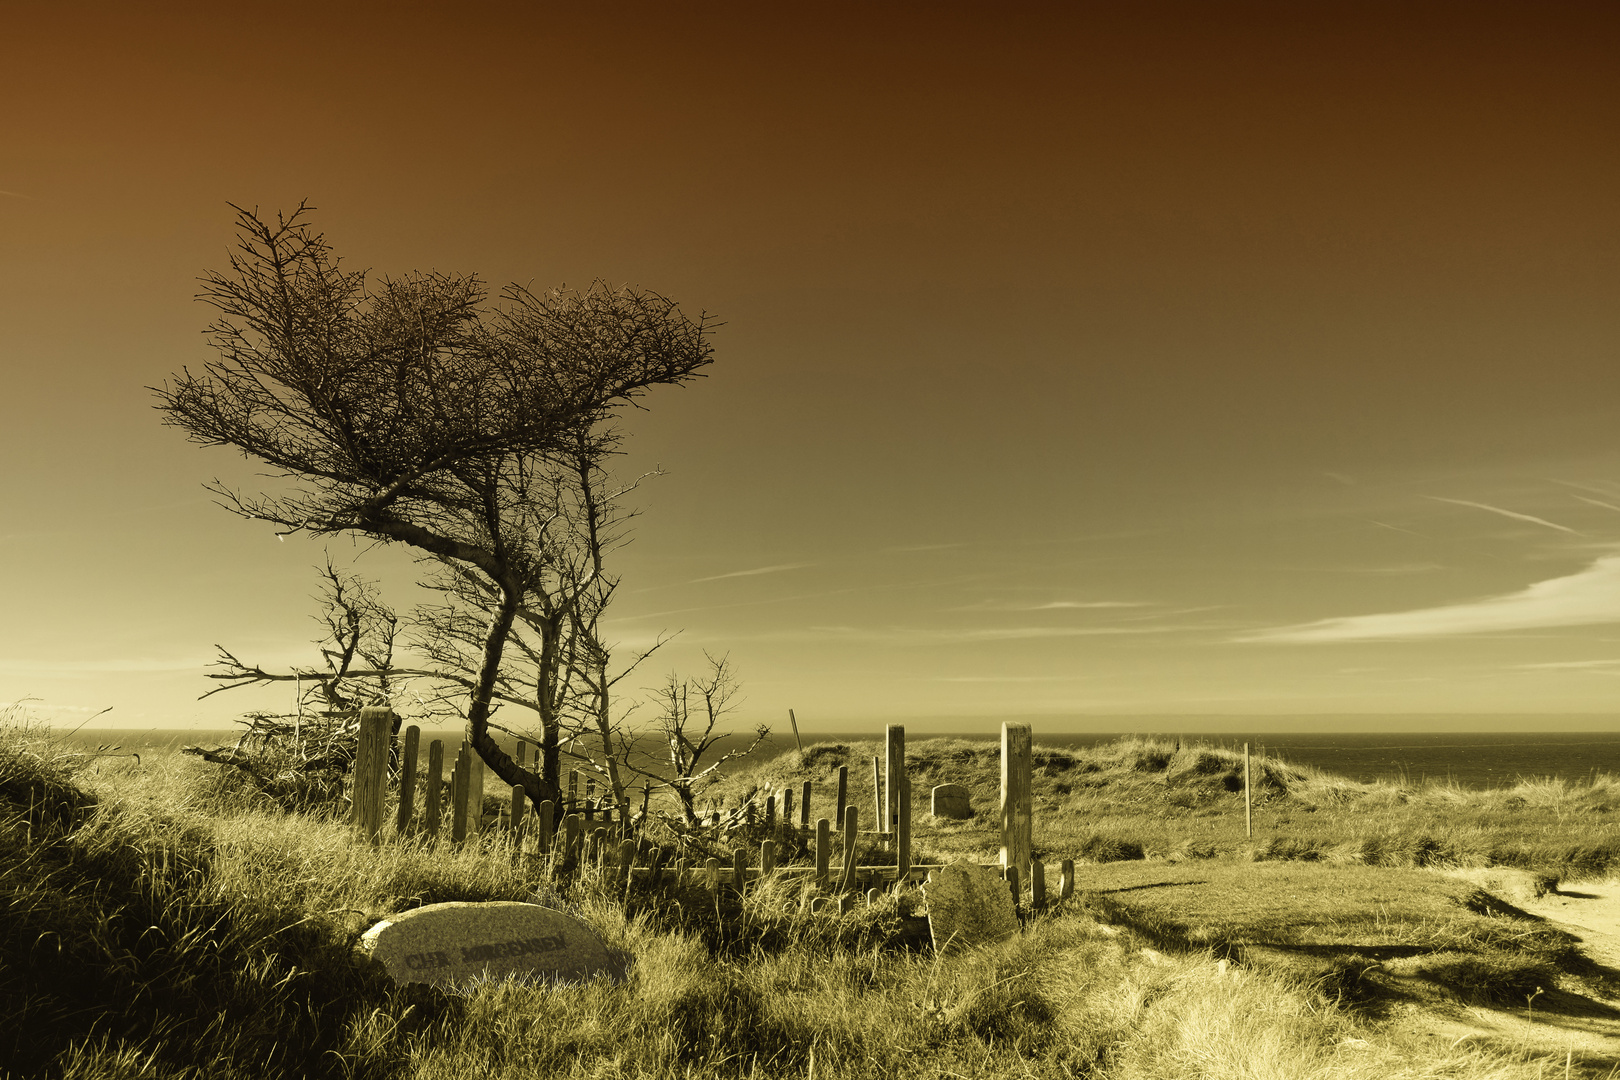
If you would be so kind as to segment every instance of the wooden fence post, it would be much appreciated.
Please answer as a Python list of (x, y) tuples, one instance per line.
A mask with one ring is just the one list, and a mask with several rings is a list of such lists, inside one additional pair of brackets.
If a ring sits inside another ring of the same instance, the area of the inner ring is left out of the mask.
[(843, 865), (839, 888), (839, 892), (846, 892), (853, 887), (856, 874), (856, 848), (858, 836), (858, 808), (852, 805), (846, 808), (843, 833)]
[(1244, 789), (1246, 834), (1251, 840), (1253, 835), (1252, 812), (1250, 747), (1246, 741), (1244, 747)]
[(898, 834), (901, 796), (901, 788), (906, 774), (905, 755), (905, 729), (903, 725), (891, 724), (886, 726), (885, 745), (884, 823), (883, 831), (892, 835)]
[(892, 827), (888, 821), (885, 811), (883, 786), (881, 768), (881, 759), (878, 755), (872, 758), (872, 770), (874, 789), (874, 813), (878, 832), (887, 835), (892, 834)]
[(908, 882), (911, 863), (911, 782), (909, 777), (902, 772), (900, 779), (898, 797), (896, 837), (897, 859), (896, 889)]
[(1059, 895), (1061, 900), (1072, 897), (1075, 886), (1075, 874), (1074, 863), (1072, 859), (1064, 859), (1061, 863), (1061, 874)]
[(406, 728), (400, 776), (399, 806), (396, 821), (396, 835), (404, 836), (411, 832), (415, 807), (415, 794), (418, 766), (420, 735), (420, 728), (414, 724)]
[(1017, 867), (1009, 865), (1004, 868), (1004, 876), (1010, 890), (1015, 910), (1021, 905), (1021, 876)]
[(1002, 727), (1000, 812), (1002, 837), (1001, 862), (1004, 867), (1016, 870), (1021, 877), (1027, 876), (1032, 852), (1032, 738), (1030, 725), (1005, 723)]
[(563, 808), (564, 817), (578, 811), (579, 807), (578, 800), (578, 783), (579, 777), (577, 769), (570, 769), (568, 776), (567, 800)]
[(476, 836), (482, 831), (483, 823), (485, 784), (485, 767), (482, 758), (469, 742), (467, 749), (469, 760), (469, 808), (467, 830), (469, 836)]
[(357, 753), (353, 766), (352, 823), (369, 841), (376, 842), (381, 831), (383, 816), (383, 801), (387, 780), (387, 770), (392, 714), (387, 707), (363, 707), (360, 712)]
[(709, 857), (705, 864), (705, 887), (712, 893), (717, 893), (720, 881), (720, 864), (717, 857)]
[(773, 873), (775, 868), (775, 856), (776, 842), (771, 839), (761, 841), (760, 850), (760, 876), (762, 880)]
[(776, 821), (776, 798), (773, 794), (766, 798), (765, 808), (764, 827), (768, 830), (774, 829)]
[(423, 825), (424, 831), (429, 838), (436, 839), (440, 831), (444, 756), (442, 740), (432, 740), (429, 747), (428, 770), (425, 780), (424, 819)]
[(801, 828), (807, 828), (810, 820), (812, 789), (812, 781), (806, 780), (802, 785), (799, 823)]
[(527, 803), (524, 786), (514, 784), (511, 788), (511, 798), (509, 822), (508, 826), (514, 845), (521, 851), (524, 833), (523, 828)]
[(471, 764), (469, 748), (464, 742), (459, 749), (454, 768), (451, 840), (458, 844), (465, 842), (468, 832), (468, 823), (471, 786), (470, 779)]
[(790, 786), (782, 791), (782, 820), (784, 827), (791, 828), (793, 824), (794, 798), (794, 790)]
[(540, 804), (538, 815), (536, 848), (537, 854), (546, 855), (551, 850), (554, 827), (555, 806), (551, 800), (545, 800)]
[(1031, 909), (1038, 913), (1046, 908), (1046, 894), (1045, 865), (1043, 860), (1036, 859), (1031, 864), (1031, 874), (1030, 878), (1031, 894)]
[(734, 883), (739, 894), (744, 893), (747, 879), (747, 857), (746, 850), (743, 846), (739, 846), (732, 851), (732, 866)]
[(825, 888), (828, 882), (830, 858), (830, 823), (828, 819), (822, 818), (817, 821), (815, 847), (815, 881), (818, 888)]
[(847, 804), (848, 784), (848, 765), (840, 765), (838, 771), (835, 814), (831, 820), (841, 829)]

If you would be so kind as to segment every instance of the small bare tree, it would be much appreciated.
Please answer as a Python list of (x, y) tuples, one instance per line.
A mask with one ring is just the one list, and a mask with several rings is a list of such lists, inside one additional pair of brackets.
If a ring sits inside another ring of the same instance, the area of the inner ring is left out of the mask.
[(697, 802), (702, 793), (723, 778), (718, 769), (728, 761), (751, 754), (770, 733), (769, 726), (759, 725), (750, 744), (709, 757), (727, 733), (720, 729), (721, 721), (741, 703), (735, 698), (741, 687), (728, 654), (716, 657), (704, 651), (708, 669), (702, 676), (684, 677), (672, 672), (656, 693), (659, 712), (652, 724), (666, 748), (661, 756), (668, 769), (651, 770), (628, 764), (633, 742), (627, 742), (622, 756), (632, 770), (668, 786), (676, 797), (686, 826), (698, 826)]
[(515, 763), (488, 731), (505, 651), (523, 602), (545, 575), (545, 552), (534, 543), (546, 513), (531, 500), (541, 462), (652, 386), (687, 382), (712, 360), (711, 321), (686, 319), (672, 302), (653, 293), (598, 285), (583, 293), (556, 291), (540, 296), (513, 284), (493, 306), (477, 278), (433, 273), (384, 280), (372, 290), (364, 273), (343, 270), (322, 237), (307, 225), (304, 207), (270, 222), (239, 208), (239, 243), (228, 273), (207, 275), (201, 298), (221, 313), (209, 332), (219, 357), (198, 374), (184, 370), (156, 393), (167, 420), (202, 445), (231, 446), (279, 471), (290, 489), (282, 494), (243, 495), (216, 482), (211, 487), (233, 513), (274, 523), (285, 533), (357, 534), (412, 547), (480, 579), (491, 599), (464, 710), (472, 746), (504, 784), (522, 784), (533, 799), (557, 798), (556, 784)]

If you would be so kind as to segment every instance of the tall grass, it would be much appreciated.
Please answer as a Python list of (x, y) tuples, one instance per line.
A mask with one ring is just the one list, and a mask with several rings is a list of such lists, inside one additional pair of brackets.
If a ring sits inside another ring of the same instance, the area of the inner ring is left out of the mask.
[[(365, 845), (331, 818), (286, 813), (231, 786), (213, 767), (187, 759), (89, 763), (59, 755), (38, 732), (0, 728), (0, 1010), (0, 1072), (19, 1077), (758, 1077), (1025, 1076), (1048, 1077), (1532, 1077), (1539, 1063), (1510, 1051), (1404, 1042), (1336, 1004), (1303, 978), (1220, 965), (1206, 947), (1162, 955), (1076, 906), (1037, 919), (1005, 945), (942, 956), (905, 947), (896, 930), (912, 897), (890, 897), (843, 918), (809, 912), (800, 886), (778, 880), (740, 896), (692, 888), (623, 890), (610, 876), (589, 870), (555, 879), (543, 861), (516, 859), (502, 846)], [(568, 985), (487, 982), (462, 995), (390, 983), (352, 953), (359, 933), (381, 915), (439, 900), (519, 899), (535, 894), (578, 915), (636, 960), (624, 981)], [(934, 759), (938, 776), (963, 767), (965, 748), (945, 746)], [(1060, 782), (1084, 763), (1052, 755), (1046, 780)], [(1160, 769), (1137, 769), (1126, 747), (1111, 767), (1151, 776)]]

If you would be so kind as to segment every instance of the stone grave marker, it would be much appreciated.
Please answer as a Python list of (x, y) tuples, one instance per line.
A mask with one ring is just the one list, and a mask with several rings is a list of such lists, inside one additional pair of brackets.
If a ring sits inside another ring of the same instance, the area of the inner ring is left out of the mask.
[(927, 904), (930, 932), (936, 951), (990, 944), (1010, 938), (1018, 929), (1017, 917), (1007, 882), (994, 872), (973, 864), (953, 863), (931, 872), (923, 889)]
[(971, 804), (969, 788), (958, 784), (943, 784), (932, 787), (931, 806), (932, 815), (937, 818), (967, 819), (973, 817), (974, 813)]
[(481, 979), (500, 979), (508, 976), (553, 981), (584, 981), (600, 973), (622, 978), (624, 965), (587, 924), (565, 913), (531, 903), (503, 901), (479, 903), (453, 902), (433, 904), (400, 913), (375, 924), (361, 938), (360, 949), (373, 960), (381, 963), (397, 983), (425, 983), (448, 989)]

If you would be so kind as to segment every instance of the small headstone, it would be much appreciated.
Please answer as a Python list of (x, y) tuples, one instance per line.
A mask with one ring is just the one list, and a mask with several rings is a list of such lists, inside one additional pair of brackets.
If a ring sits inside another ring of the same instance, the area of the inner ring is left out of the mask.
[(936, 951), (989, 944), (1007, 939), (1015, 933), (1018, 925), (1010, 891), (1000, 875), (973, 864), (953, 863), (931, 873), (923, 889), (926, 898), (931, 935)]
[(623, 965), (588, 925), (567, 914), (535, 904), (505, 901), (480, 903), (451, 902), (434, 904), (400, 913), (371, 927), (360, 939), (360, 948), (372, 959), (381, 963), (397, 983), (424, 983), (449, 988), (480, 980), (513, 977), (552, 981), (582, 981), (603, 973), (615, 978), (623, 976)]
[(969, 788), (958, 784), (945, 784), (933, 786), (931, 803), (932, 815), (937, 818), (966, 819), (973, 817), (974, 813), (971, 805)]

